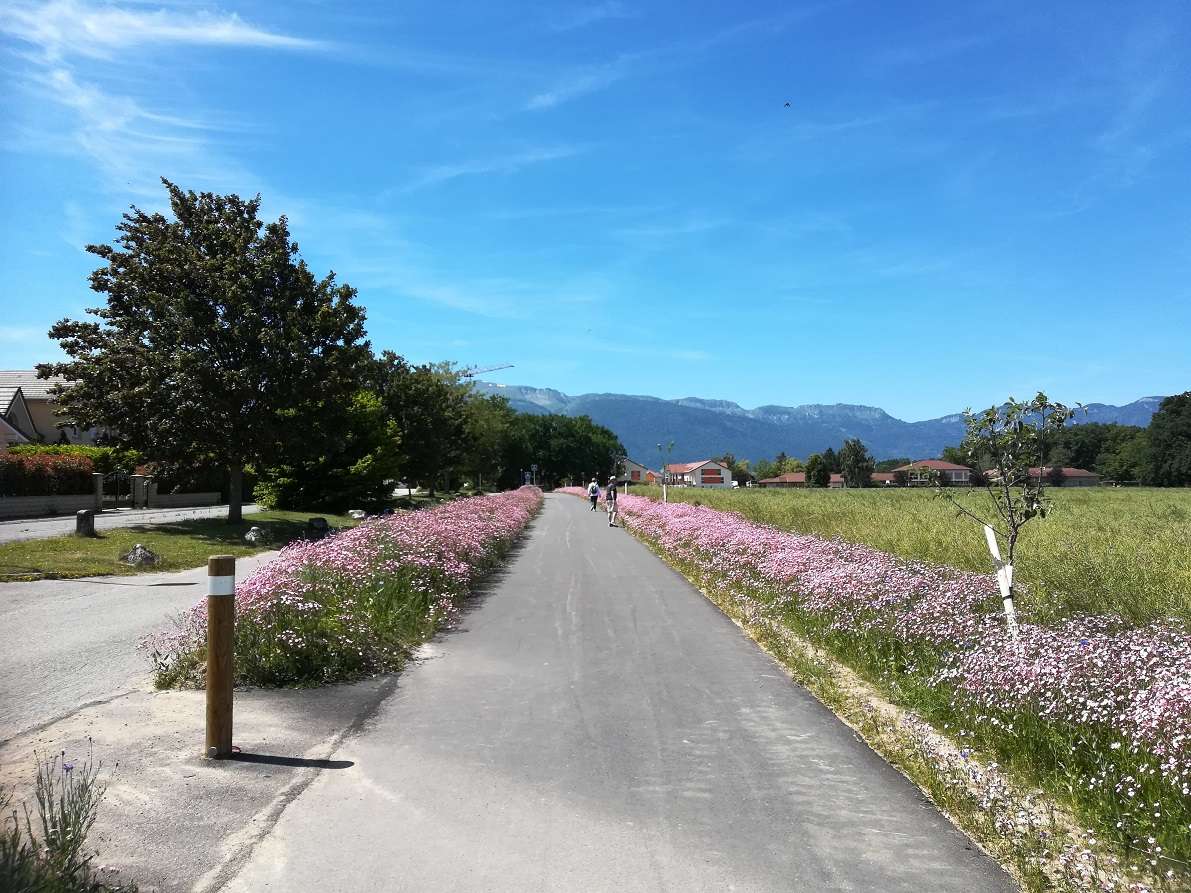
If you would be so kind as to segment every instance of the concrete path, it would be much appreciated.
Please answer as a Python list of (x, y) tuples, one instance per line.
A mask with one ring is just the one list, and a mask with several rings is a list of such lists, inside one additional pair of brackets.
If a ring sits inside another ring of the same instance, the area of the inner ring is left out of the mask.
[[(170, 617), (193, 606), (206, 595), (206, 567), (188, 571), (119, 577), (0, 584), (0, 742), (70, 713), (85, 704), (113, 697), (148, 684), (151, 666), (137, 646), (142, 638), (167, 626)], [(279, 553), (272, 551), (237, 560), (237, 576), (242, 579)]]
[[(144, 525), (164, 524), (199, 518), (226, 517), (227, 505), (217, 506), (174, 509), (129, 509), (107, 510), (95, 517), (97, 530)], [(61, 517), (0, 521), (0, 542), (45, 538), (72, 534), (75, 529), (75, 517), (71, 516)], [(245, 515), (262, 510), (255, 504), (243, 505), (242, 511)]]
[(240, 868), (238, 856), (208, 878), (215, 886), (238, 891), (317, 889), (321, 891), (720, 891), (859, 890), (984, 892), (1015, 889), (1009, 878), (945, 820), (910, 783), (876, 756), (704, 598), (628, 535), (572, 497), (552, 496), (513, 564), (456, 631), (437, 640), (434, 657), (411, 667), (363, 730), (336, 749), (335, 757), (351, 767), (321, 774), (288, 805)]

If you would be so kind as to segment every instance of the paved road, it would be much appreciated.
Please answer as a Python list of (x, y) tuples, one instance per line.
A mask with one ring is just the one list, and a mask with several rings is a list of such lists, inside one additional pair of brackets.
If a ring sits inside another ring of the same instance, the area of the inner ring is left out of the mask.
[[(108, 510), (96, 516), (96, 528), (100, 530), (118, 527), (172, 523), (176, 521), (227, 516), (227, 505), (217, 506), (174, 509), (130, 509)], [(70, 534), (75, 531), (75, 517), (71, 516), (63, 517), (0, 521), (0, 542), (45, 538)], [(243, 505), (243, 514), (261, 511), (260, 507), (254, 504)]]
[(352, 767), (321, 774), (285, 811), (224, 890), (410, 891), (711, 891), (866, 890), (983, 892), (1015, 889), (1006, 874), (971, 846), (905, 779), (873, 754), (706, 600), (628, 535), (572, 497), (552, 496), (511, 568), (455, 632), (438, 639), (435, 656), (410, 668), (361, 734), (346, 741), (334, 755)]
[[(170, 617), (194, 605), (206, 595), (206, 567), (195, 570), (134, 576), (0, 584), (0, 742), (68, 714), (85, 704), (120, 695), (146, 683), (151, 667), (137, 646), (143, 637), (166, 626)], [(242, 578), (278, 553), (268, 552), (237, 560), (237, 577)]]

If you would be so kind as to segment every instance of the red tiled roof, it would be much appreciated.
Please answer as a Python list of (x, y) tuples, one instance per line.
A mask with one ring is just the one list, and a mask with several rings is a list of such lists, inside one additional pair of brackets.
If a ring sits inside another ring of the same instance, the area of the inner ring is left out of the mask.
[(880, 482), (893, 481), (895, 476), (892, 472), (873, 472), (870, 479), (875, 482)]
[(971, 471), (970, 467), (952, 463), (941, 460), (929, 459), (927, 460), (920, 460), (898, 467), (893, 471), (909, 471), (924, 468), (942, 471), (952, 470), (956, 471), (961, 470), (966, 470)]
[(793, 472), (791, 473), (785, 473), (776, 477), (769, 478), (760, 480), (759, 483), (805, 483), (806, 477), (805, 472)]
[(843, 483), (843, 478), (842, 474), (838, 473), (832, 473), (830, 476), (830, 483)]
[(666, 467), (666, 471), (673, 474), (686, 474), (702, 466), (709, 464), (715, 464), (721, 467), (726, 467), (714, 460), (709, 459), (694, 462), (669, 464)]
[[(1067, 467), (1063, 467), (1062, 471), (1065, 477), (1100, 477), (1095, 473), (1084, 469)], [(1038, 477), (1040, 473), (1045, 475), (1051, 473), (1051, 467), (1046, 467), (1040, 468), (1036, 467), (1032, 467), (1027, 471), (1031, 477)]]

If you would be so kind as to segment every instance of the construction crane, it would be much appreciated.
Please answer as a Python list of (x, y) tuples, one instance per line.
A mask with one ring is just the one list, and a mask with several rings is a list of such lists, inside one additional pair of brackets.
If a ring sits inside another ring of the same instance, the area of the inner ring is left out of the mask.
[(505, 364), (488, 367), (480, 368), (467, 368), (460, 373), (460, 378), (473, 378), (479, 375), (503, 369), (514, 368), (514, 364)]

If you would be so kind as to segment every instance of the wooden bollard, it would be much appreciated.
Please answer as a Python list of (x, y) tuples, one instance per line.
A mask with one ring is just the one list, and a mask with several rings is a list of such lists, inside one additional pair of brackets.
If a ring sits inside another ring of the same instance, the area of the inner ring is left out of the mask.
[(227, 757), (232, 753), (235, 601), (235, 557), (230, 555), (210, 556), (208, 563), (206, 708), (206, 756), (213, 758)]

